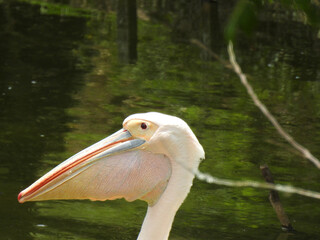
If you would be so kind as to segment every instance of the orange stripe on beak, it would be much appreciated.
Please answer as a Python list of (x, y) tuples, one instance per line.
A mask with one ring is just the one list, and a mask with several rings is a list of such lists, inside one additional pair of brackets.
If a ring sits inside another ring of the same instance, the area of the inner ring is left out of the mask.
[(130, 133), (126, 130), (122, 129), (110, 136), (91, 146), (70, 158), (64, 162), (59, 165), (41, 178), (29, 187), (19, 193), (18, 198), (18, 202), (22, 203), (29, 200), (38, 195), (37, 192), (41, 193), (41, 188), (45, 187), (45, 186), (53, 181), (63, 174), (79, 165), (84, 162), (92, 159), (99, 154), (102, 153), (116, 145), (133, 139)]

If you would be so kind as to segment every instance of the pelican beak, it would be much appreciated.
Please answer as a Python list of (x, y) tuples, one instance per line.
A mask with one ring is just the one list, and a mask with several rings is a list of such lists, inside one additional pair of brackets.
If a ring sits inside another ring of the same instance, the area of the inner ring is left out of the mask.
[(28, 201), (47, 200), (46, 193), (60, 186), (64, 183), (73, 178), (88, 168), (96, 162), (103, 158), (136, 148), (145, 143), (145, 140), (141, 139), (137, 139), (132, 136), (129, 131), (122, 129), (108, 137), (83, 150), (60, 164), (23, 191), (22, 190), (18, 196), (18, 201), (21, 203)]

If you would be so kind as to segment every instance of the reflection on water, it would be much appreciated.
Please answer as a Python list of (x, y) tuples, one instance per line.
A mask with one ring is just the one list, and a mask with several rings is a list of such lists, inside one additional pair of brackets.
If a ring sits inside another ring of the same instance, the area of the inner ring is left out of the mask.
[(1, 56), (0, 73), (1, 77), (0, 90), (0, 123), (1, 127), (0, 154), (0, 161), (1, 223), (1, 231), (3, 239), (25, 239), (30, 238), (30, 233), (35, 232), (37, 209), (32, 205), (18, 205), (15, 196), (26, 183), (30, 183), (38, 177), (35, 169), (39, 170), (39, 162), (43, 160), (43, 156), (48, 153), (53, 154), (64, 150), (63, 135), (68, 130), (66, 123), (70, 121), (70, 117), (65, 113), (65, 108), (70, 107), (72, 102), (71, 93), (75, 92), (81, 84), (82, 78), (80, 71), (76, 70), (75, 65), (78, 60), (72, 55), (72, 49), (76, 47), (76, 42), (82, 39), (86, 19), (40, 15), (39, 6), (20, 3), (0, 4), (1, 18), (1, 39), (0, 48)]
[[(190, 18), (195, 21), (185, 20), (190, 6), (186, 6), (180, 14), (172, 15), (173, 27), (165, 20), (163, 12), (150, 14), (154, 19), (147, 18), (140, 12), (138, 23), (138, 62), (133, 65), (122, 65), (117, 63), (116, 18), (114, 13), (89, 17), (88, 13), (74, 14), (58, 14), (51, 9), (59, 9), (59, 5), (41, 6), (15, 2), (0, 4), (0, 40), (0, 124), (2, 130), (0, 136), (0, 227), (3, 239), (136, 239), (146, 208), (145, 202), (127, 203), (123, 200), (104, 202), (76, 201), (58, 201), (18, 204), (16, 197), (19, 192), (48, 170), (69, 156), (120, 128), (123, 118), (135, 112), (158, 111), (179, 116), (188, 122), (206, 150), (206, 159), (201, 165), (201, 170), (222, 178), (263, 180), (260, 174), (259, 165), (264, 163), (268, 164), (277, 182), (286, 183), (319, 191), (319, 173), (310, 163), (291, 152), (290, 148), (277, 134), (252, 103), (236, 77), (217, 62), (211, 61), (198, 49), (186, 42), (190, 38), (199, 38), (211, 44), (212, 39), (203, 39), (217, 32), (208, 25), (201, 25), (205, 18), (219, 25), (219, 20), (213, 18), (207, 7), (198, 9)], [(320, 116), (319, 41), (305, 25), (295, 22), (276, 23), (265, 20), (261, 24), (256, 37), (240, 41), (235, 47), (239, 62), (247, 73), (258, 94), (286, 129), (318, 157), (320, 152), (317, 144), (320, 140)], [(178, 213), (171, 234), (171, 239), (315, 239), (319, 236), (320, 212), (319, 201), (298, 196), (281, 194), (282, 202), (297, 233), (288, 236), (281, 234), (279, 223), (267, 199), (268, 192), (261, 190), (229, 188), (207, 184), (196, 180), (190, 194)], [(211, 46), (226, 59), (225, 48)], [(175, 6), (169, 6), (168, 12), (172, 14)], [(146, 12), (150, 6), (141, 6)], [(204, 16), (197, 21), (196, 14)]]

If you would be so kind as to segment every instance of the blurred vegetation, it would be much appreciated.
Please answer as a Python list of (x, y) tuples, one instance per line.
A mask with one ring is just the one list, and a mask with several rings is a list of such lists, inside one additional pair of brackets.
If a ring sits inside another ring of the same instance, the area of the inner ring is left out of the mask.
[(252, 34), (256, 28), (257, 24), (259, 24), (259, 15), (264, 14), (268, 12), (273, 16), (275, 21), (282, 18), (286, 16), (290, 18), (294, 19), (298, 22), (302, 22), (310, 24), (311, 26), (319, 29), (320, 25), (320, 4), (318, 1), (304, 0), (282, 0), (278, 1), (270, 0), (269, 1), (263, 0), (239, 0), (236, 4), (228, 22), (225, 33), (227, 39), (234, 39), (238, 31), (242, 31), (248, 34)]

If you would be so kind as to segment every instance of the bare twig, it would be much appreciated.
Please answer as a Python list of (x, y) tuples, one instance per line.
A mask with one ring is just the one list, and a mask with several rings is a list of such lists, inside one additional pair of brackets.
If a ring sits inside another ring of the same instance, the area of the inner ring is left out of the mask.
[(243, 73), (240, 67), (236, 61), (235, 55), (233, 49), (233, 45), (231, 41), (229, 42), (228, 49), (229, 57), (231, 65), (222, 59), (216, 54), (212, 51), (206, 46), (198, 40), (194, 39), (191, 39), (190, 42), (205, 50), (216, 59), (225, 67), (233, 70), (237, 74), (245, 88), (246, 88), (249, 95), (252, 99), (254, 103), (262, 112), (273, 125), (281, 136), (285, 139), (300, 153), (301, 153), (303, 157), (311, 161), (316, 167), (320, 169), (320, 161), (316, 157), (312, 155), (310, 151), (295, 141), (292, 136), (287, 133), (281, 126), (278, 122), (265, 106), (259, 99), (252, 88), (250, 84), (248, 83), (246, 75)]
[[(287, 215), (284, 210), (283, 206), (282, 206), (278, 192), (274, 190), (270, 190), (269, 196), (269, 200), (272, 206), (275, 211), (278, 218), (284, 230), (290, 232), (294, 231), (294, 230)], [(273, 184), (274, 182), (271, 172), (267, 165), (261, 165), (260, 168), (262, 174), (266, 181), (266, 182), (271, 183)]]
[(292, 186), (277, 184), (267, 183), (252, 181), (239, 181), (226, 179), (222, 179), (215, 177), (214, 177), (209, 174), (200, 172), (199, 170), (193, 171), (189, 169), (188, 170), (192, 172), (193, 172), (198, 179), (207, 182), (207, 183), (227, 186), (234, 187), (249, 187), (267, 189), (271, 190), (275, 190), (287, 193), (292, 193), (301, 195), (313, 198), (320, 199), (320, 193), (318, 192), (307, 190), (301, 188), (297, 188)]
[(185, 163), (181, 161), (177, 163), (179, 164), (184, 168), (191, 173), (195, 175), (195, 177), (201, 181), (204, 181), (210, 184), (222, 185), (232, 187), (249, 187), (256, 188), (273, 190), (287, 193), (296, 194), (312, 198), (319, 199), (320, 199), (320, 193), (318, 192), (307, 190), (300, 188), (287, 185), (259, 182), (249, 180), (245, 180), (241, 181), (237, 180), (222, 179), (220, 178), (214, 177), (207, 173), (204, 173), (197, 169), (192, 169), (186, 166)]
[[(233, 50), (233, 45), (231, 41), (229, 44), (228, 49), (231, 65), (223, 60), (216, 54), (198, 40), (192, 39), (190, 42), (207, 51), (215, 58), (225, 67), (233, 70), (237, 74), (240, 79), (242, 84), (244, 85), (255, 104), (275, 127), (281, 136), (285, 138), (302, 156), (310, 160), (315, 165), (320, 169), (320, 164), (319, 160), (310, 153), (310, 151), (299, 144), (287, 133), (282, 128), (277, 121), (264, 105), (263, 105), (254, 92), (250, 84), (248, 83), (246, 75), (243, 74), (239, 65), (237, 64)], [(266, 189), (289, 193), (293, 193), (313, 198), (320, 199), (320, 193), (291, 186), (278, 184), (268, 183), (263, 183), (252, 181), (242, 181), (223, 179), (211, 176), (210, 174), (200, 172), (199, 170), (192, 170), (186, 167), (183, 163), (179, 163), (184, 167), (195, 175), (197, 179), (204, 181), (208, 183), (233, 187), (249, 187)]]
[(281, 126), (275, 118), (269, 111), (266, 107), (259, 99), (251, 86), (248, 82), (246, 76), (242, 71), (236, 60), (235, 55), (233, 49), (233, 45), (231, 41), (230, 40), (228, 47), (229, 59), (234, 71), (238, 76), (246, 89), (249, 95), (252, 99), (254, 103), (261, 111), (265, 116), (273, 125), (281, 136), (285, 139), (296, 149), (300, 152), (302, 153), (303, 157), (304, 157), (311, 161), (316, 167), (320, 169), (320, 161), (310, 153), (310, 151), (304, 147), (294, 140), (292, 136), (287, 133)]

